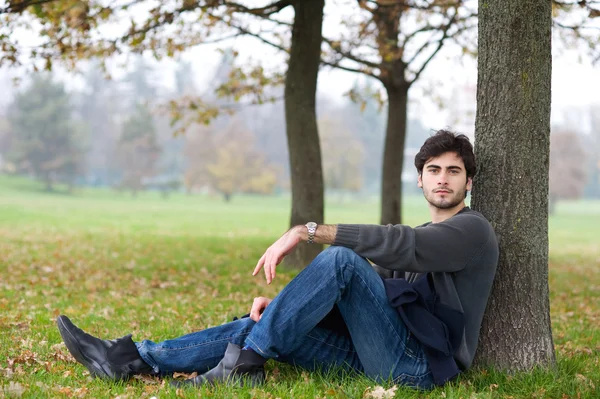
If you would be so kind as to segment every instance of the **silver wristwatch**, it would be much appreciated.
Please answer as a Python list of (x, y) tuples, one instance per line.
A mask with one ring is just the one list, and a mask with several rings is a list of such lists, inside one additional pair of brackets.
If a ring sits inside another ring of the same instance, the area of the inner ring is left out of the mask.
[(314, 241), (316, 231), (317, 227), (317, 223), (313, 222), (309, 222), (305, 225), (308, 231), (308, 238), (307, 243), (312, 244)]

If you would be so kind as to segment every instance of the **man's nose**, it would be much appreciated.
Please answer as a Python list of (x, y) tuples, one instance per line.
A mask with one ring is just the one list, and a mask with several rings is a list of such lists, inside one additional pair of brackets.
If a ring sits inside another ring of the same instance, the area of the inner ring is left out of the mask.
[(442, 173), (440, 173), (438, 180), (438, 185), (447, 185), (448, 183), (446, 174)]

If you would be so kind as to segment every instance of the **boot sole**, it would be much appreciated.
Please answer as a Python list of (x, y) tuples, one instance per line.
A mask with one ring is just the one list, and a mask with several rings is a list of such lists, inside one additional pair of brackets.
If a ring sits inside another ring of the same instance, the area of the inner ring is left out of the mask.
[(87, 358), (80, 350), (78, 342), (65, 324), (62, 318), (60, 316), (57, 320), (57, 324), (59, 332), (67, 348), (76, 361), (77, 361), (83, 365), (89, 370), (91, 375), (103, 379), (112, 379), (101, 367), (97, 362), (92, 359)]

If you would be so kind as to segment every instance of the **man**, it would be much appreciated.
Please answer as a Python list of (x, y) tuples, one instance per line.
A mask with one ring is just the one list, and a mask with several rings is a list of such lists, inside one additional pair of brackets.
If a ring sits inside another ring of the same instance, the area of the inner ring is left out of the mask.
[(277, 266), (294, 247), (303, 242), (332, 245), (319, 255), (273, 299), (255, 298), (249, 317), (159, 343), (146, 340), (134, 344), (130, 335), (113, 341), (101, 340), (83, 332), (62, 315), (57, 320), (59, 330), (71, 354), (95, 376), (115, 380), (126, 379), (135, 374), (167, 375), (176, 371), (187, 372), (197, 371), (201, 375), (178, 384), (200, 385), (222, 381), (257, 384), (264, 381), (264, 364), (269, 358), (311, 369), (339, 367), (356, 370), (378, 380), (393, 379), (395, 383), (426, 389), (446, 382), (471, 365), (476, 350), (481, 323), (495, 273), (498, 257), (498, 246), (492, 227), (482, 215), (465, 207), (465, 197), (471, 188), (476, 169), (472, 147), (467, 137), (442, 130), (426, 140), (415, 159), (419, 184), (429, 205), (431, 222), (415, 228), (403, 225), (317, 225), (313, 223), (292, 228), (267, 249), (256, 265), (253, 276), (263, 269), (268, 284), (275, 278)]

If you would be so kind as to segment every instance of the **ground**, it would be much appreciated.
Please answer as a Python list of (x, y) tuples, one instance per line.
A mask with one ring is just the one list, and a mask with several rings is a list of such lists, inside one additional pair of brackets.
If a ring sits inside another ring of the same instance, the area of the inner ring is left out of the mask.
[[(377, 383), (357, 375), (311, 374), (272, 362), (267, 363), (268, 383), (260, 388), (217, 387), (176, 391), (159, 379), (146, 378), (118, 384), (91, 379), (84, 367), (74, 362), (64, 347), (54, 323), (57, 315), (66, 314), (90, 333), (109, 339), (131, 333), (135, 339), (161, 340), (229, 321), (234, 316), (247, 313), (254, 296), (274, 296), (296, 272), (281, 270), (272, 286), (250, 275), (262, 251), (286, 229), (289, 218), (289, 197), (234, 197), (229, 204), (217, 198), (179, 194), (163, 200), (159, 193), (143, 193), (136, 198), (106, 190), (77, 190), (74, 195), (42, 192), (34, 182), (0, 176), (0, 393), (0, 397), (32, 397), (161, 398), (165, 397), (330, 398), (396, 397), (419, 398), (595, 398), (600, 390), (600, 242), (597, 235), (600, 222), (600, 201), (558, 203), (556, 214), (550, 218), (550, 282), (552, 326), (558, 361), (557, 369), (509, 375), (491, 370), (473, 370), (452, 383), (427, 393)], [(326, 222), (377, 223), (378, 203), (370, 198), (327, 202)], [(406, 198), (405, 222), (413, 226), (427, 221), (427, 210), (421, 197)]]

